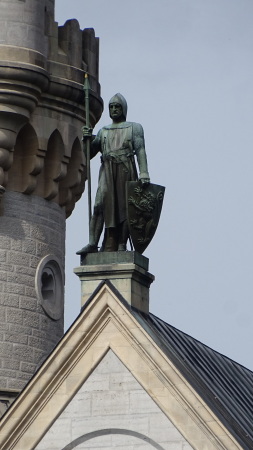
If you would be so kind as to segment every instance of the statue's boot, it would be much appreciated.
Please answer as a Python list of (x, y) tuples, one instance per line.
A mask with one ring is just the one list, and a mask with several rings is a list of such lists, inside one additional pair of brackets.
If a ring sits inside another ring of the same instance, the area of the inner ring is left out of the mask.
[(118, 247), (118, 230), (115, 228), (106, 228), (105, 231), (105, 239), (103, 244), (105, 253), (106, 252), (110, 252), (117, 251)]
[(127, 247), (126, 245), (129, 237), (129, 233), (128, 224), (126, 220), (120, 224), (119, 237), (118, 251), (126, 251)]
[(77, 252), (76, 253), (76, 254), (84, 256), (89, 253), (93, 253), (98, 252), (98, 244), (100, 236), (102, 232), (103, 226), (103, 218), (102, 214), (93, 214), (92, 218), (91, 218), (89, 234), (90, 234), (90, 241), (87, 245)]
[(90, 244), (88, 244), (85, 246), (80, 250), (75, 253), (78, 255), (85, 255), (89, 253), (93, 253), (98, 252), (98, 247), (96, 245)]

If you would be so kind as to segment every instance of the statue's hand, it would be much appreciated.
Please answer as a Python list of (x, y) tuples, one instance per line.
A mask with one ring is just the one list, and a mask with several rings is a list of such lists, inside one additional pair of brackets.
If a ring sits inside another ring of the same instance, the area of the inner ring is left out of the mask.
[(140, 180), (143, 186), (146, 186), (150, 184), (150, 178), (140, 178)]
[(82, 128), (83, 140), (86, 139), (88, 139), (92, 137), (92, 135), (93, 129), (87, 126), (83, 126)]

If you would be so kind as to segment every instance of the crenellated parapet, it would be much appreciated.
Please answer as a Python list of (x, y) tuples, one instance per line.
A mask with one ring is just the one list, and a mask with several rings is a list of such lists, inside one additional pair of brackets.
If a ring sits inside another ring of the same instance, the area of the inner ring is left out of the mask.
[(93, 29), (81, 30), (78, 21), (73, 18), (60, 27), (54, 20), (54, 0), (2, 0), (0, 20), (0, 183), (7, 191), (12, 190), (27, 194), (34, 194), (55, 202), (66, 209), (67, 217), (72, 211), (76, 202), (82, 194), (86, 177), (86, 169), (81, 147), (81, 128), (85, 120), (83, 93), (84, 72), (88, 72), (91, 89), (90, 102), (90, 123), (94, 127), (101, 115), (103, 106), (98, 79), (98, 42)]

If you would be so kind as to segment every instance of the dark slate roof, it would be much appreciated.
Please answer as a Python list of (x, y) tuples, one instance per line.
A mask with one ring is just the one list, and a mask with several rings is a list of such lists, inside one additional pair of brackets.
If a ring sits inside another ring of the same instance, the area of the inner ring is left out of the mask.
[(152, 314), (145, 314), (132, 308), (131, 310), (134, 316), (142, 326), (171, 360), (187, 380), (209, 406), (244, 449), (253, 449), (253, 372), (249, 370), (225, 356), (213, 350), (192, 337), (182, 332), (158, 318)]

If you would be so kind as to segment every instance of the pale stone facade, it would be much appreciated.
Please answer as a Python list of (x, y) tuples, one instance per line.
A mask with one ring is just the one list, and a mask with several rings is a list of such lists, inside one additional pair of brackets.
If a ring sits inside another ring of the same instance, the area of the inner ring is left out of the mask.
[(147, 393), (140, 385), (113, 352), (108, 352), (59, 417), (36, 448), (36, 450), (54, 450), (75, 448), (79, 450), (103, 449), (108, 450), (115, 448), (122, 450), (148, 450), (154, 448), (160, 450), (188, 450), (193, 449)]

